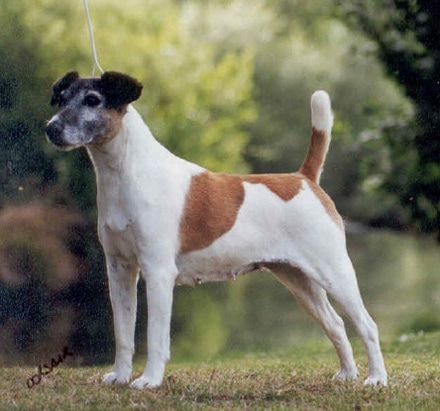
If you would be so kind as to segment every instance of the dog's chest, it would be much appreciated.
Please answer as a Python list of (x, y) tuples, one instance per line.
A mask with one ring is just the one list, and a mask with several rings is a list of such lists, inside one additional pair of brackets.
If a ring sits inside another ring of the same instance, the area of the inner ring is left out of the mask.
[(110, 252), (116, 252), (128, 258), (132, 258), (135, 254), (136, 246), (136, 242), (134, 226), (136, 224), (134, 212), (132, 209), (131, 193), (127, 191), (119, 181), (113, 181), (113, 184), (105, 187), (98, 187), (98, 229), (101, 242), (105, 249)]
[(108, 207), (103, 211), (99, 211), (102, 216), (100, 220), (100, 224), (110, 235), (121, 236), (126, 237), (129, 230), (133, 223), (133, 220), (127, 212), (123, 208), (113, 207)]
[(98, 215), (99, 225), (108, 232), (115, 235), (123, 235), (131, 224), (133, 219), (131, 215), (130, 206), (130, 202), (131, 193), (124, 191), (122, 185), (119, 181), (115, 181), (113, 185), (108, 185), (105, 190), (98, 190)]
[(130, 217), (122, 212), (122, 210), (117, 210), (113, 213), (107, 211), (99, 210), (98, 221), (98, 229), (101, 242), (106, 250), (111, 251), (116, 251), (123, 256), (129, 258), (134, 257), (134, 252), (136, 249), (135, 244), (136, 244), (134, 228), (134, 223)]

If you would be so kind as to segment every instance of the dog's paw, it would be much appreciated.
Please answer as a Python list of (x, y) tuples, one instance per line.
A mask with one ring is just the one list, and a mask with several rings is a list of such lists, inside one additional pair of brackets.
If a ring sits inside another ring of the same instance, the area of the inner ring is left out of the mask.
[(105, 374), (103, 378), (103, 382), (108, 385), (115, 384), (123, 385), (128, 383), (130, 379), (131, 375), (131, 371), (123, 373), (121, 372), (112, 371), (112, 372)]
[(353, 382), (357, 381), (358, 377), (358, 372), (355, 368), (355, 370), (341, 370), (339, 371), (333, 376), (332, 381), (343, 381), (341, 382), (349, 381), (353, 381)]
[(142, 376), (134, 380), (130, 385), (130, 387), (136, 389), (140, 390), (147, 389), (151, 389), (156, 388), (160, 386), (162, 382), (162, 379), (156, 379), (146, 376), (142, 375)]
[(369, 386), (386, 387), (387, 385), (387, 377), (386, 375), (384, 376), (370, 376), (365, 380), (364, 385), (365, 386)]

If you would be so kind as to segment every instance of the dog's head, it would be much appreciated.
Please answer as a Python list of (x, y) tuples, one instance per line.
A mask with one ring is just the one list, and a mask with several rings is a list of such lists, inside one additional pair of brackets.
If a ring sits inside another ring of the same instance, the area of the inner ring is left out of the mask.
[(59, 109), (57, 113), (47, 124), (46, 133), (50, 141), (58, 148), (66, 150), (89, 144), (100, 144), (116, 136), (120, 128), (128, 104), (138, 99), (142, 91), (142, 84), (135, 79), (127, 75), (115, 72), (106, 72), (99, 78), (80, 78), (76, 70), (66, 74), (55, 82), (52, 89), (51, 105), (57, 105)]

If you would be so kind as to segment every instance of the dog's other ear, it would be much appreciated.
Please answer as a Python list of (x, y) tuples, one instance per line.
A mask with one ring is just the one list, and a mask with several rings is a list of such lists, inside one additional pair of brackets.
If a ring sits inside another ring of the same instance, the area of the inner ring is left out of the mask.
[(66, 73), (63, 77), (59, 78), (53, 85), (52, 90), (52, 98), (50, 103), (53, 107), (53, 105), (58, 105), (61, 101), (61, 92), (69, 87), (73, 82), (79, 78), (79, 75), (77, 71), (73, 71)]
[(106, 72), (102, 75), (100, 84), (101, 92), (106, 98), (106, 106), (109, 108), (117, 108), (130, 103), (136, 100), (140, 97), (143, 87), (141, 83), (135, 79), (127, 75), (116, 72)]

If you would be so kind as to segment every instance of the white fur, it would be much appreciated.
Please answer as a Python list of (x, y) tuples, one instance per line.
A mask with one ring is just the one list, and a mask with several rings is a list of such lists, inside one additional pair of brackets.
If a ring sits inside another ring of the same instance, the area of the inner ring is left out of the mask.
[[(327, 292), (339, 303), (344, 311), (354, 323), (366, 346), (370, 368), (367, 384), (387, 384), (387, 378), (378, 338), (377, 328), (362, 303), (352, 265), (346, 250), (344, 233), (328, 214), (305, 179), (300, 192), (289, 201), (284, 201), (262, 184), (244, 183), (245, 198), (232, 229), (203, 249), (179, 255), (179, 225), (192, 178), (205, 170), (175, 156), (156, 141), (137, 112), (130, 105), (118, 135), (105, 145), (88, 147), (97, 175), (98, 231), (105, 251), (114, 319), (116, 343), (116, 358), (112, 371), (103, 378), (106, 383), (126, 383), (131, 379), (136, 311), (136, 286), (139, 268), (146, 281), (148, 305), (148, 362), (142, 375), (130, 385), (135, 388), (156, 387), (162, 383), (166, 363), (170, 356), (170, 324), (174, 284), (193, 284), (207, 281), (227, 279), (254, 269), (259, 262), (269, 263), (274, 274), (295, 295), (299, 302), (320, 324), (335, 346), (342, 369), (334, 377), (338, 379), (356, 379), (358, 373), (342, 320), (331, 307), (327, 297)], [(332, 127), (325, 95), (316, 93), (312, 102), (314, 124), (318, 127)]]
[(331, 104), (329, 95), (323, 90), (318, 90), (313, 93), (311, 99), (312, 126), (320, 130), (326, 131), (330, 133), (333, 125), (333, 116), (331, 110)]
[[(311, 99), (311, 114), (312, 126), (317, 129), (325, 132), (325, 152), (323, 158), (323, 165), (327, 154), (331, 140), (331, 133), (333, 125), (333, 116), (331, 108), (331, 103), (329, 95), (324, 90), (318, 90), (313, 93)], [(317, 178), (317, 182), (319, 183), (323, 170), (322, 166), (318, 173)]]

